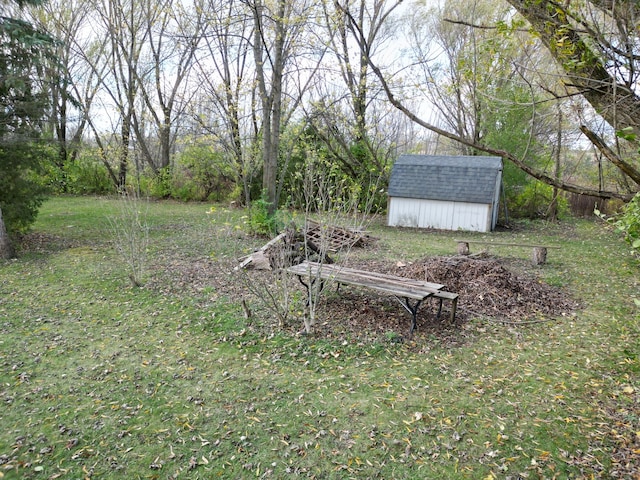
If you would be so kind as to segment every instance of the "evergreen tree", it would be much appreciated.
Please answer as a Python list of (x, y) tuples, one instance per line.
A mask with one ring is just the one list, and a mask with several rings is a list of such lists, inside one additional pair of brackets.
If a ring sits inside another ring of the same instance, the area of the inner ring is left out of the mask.
[(0, 258), (11, 256), (10, 238), (25, 231), (35, 220), (38, 209), (44, 198), (44, 188), (38, 180), (38, 172), (47, 153), (47, 149), (41, 140), (42, 126), (50, 101), (43, 73), (45, 64), (52, 59), (53, 39), (45, 33), (37, 30), (28, 21), (18, 18), (26, 3), (36, 4), (38, 0), (17, 0), (14, 5), (1, 0), (4, 12), (14, 11), (14, 15), (0, 15)]

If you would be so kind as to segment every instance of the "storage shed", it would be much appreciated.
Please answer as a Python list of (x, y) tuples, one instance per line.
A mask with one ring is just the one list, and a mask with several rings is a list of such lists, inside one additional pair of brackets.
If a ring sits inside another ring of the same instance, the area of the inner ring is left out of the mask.
[(447, 156), (403, 155), (394, 163), (389, 184), (388, 225), (449, 230), (461, 230), (485, 232), (494, 230), (497, 222), (502, 174), (502, 159), (498, 157), (476, 156)]

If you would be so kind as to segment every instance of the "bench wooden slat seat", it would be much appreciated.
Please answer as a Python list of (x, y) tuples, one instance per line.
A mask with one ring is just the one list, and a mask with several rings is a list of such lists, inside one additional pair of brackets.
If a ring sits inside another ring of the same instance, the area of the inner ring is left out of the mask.
[[(443, 300), (448, 300), (452, 302), (450, 320), (454, 322), (458, 295), (453, 293), (443, 291), (444, 285), (386, 274), (362, 270), (331, 264), (322, 264), (307, 261), (288, 268), (287, 272), (297, 275), (302, 284), (307, 288), (308, 294), (310, 288), (315, 282), (334, 281), (339, 284), (352, 285), (367, 288), (395, 296), (407, 311), (412, 314), (411, 334), (416, 327), (417, 311), (423, 301), (430, 297), (437, 298), (440, 302), (437, 315), (438, 319), (441, 313)], [(411, 304), (410, 300), (415, 300), (415, 304)]]

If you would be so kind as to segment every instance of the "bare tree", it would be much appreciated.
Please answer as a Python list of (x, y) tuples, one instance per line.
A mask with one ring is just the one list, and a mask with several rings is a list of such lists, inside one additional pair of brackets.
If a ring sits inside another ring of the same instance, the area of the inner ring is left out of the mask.
[[(94, 94), (85, 90), (85, 96), (80, 93), (81, 85), (91, 85), (91, 81), (84, 78), (87, 74), (91, 77), (91, 71), (87, 72), (87, 66), (79, 52), (78, 46), (84, 43), (82, 50), (88, 49), (87, 40), (82, 38), (82, 29), (88, 27), (89, 13), (88, 4), (74, 0), (66, 2), (54, 0), (31, 10), (37, 25), (44, 30), (50, 32), (56, 39), (56, 62), (49, 65), (47, 76), (43, 81), (52, 98), (52, 107), (49, 121), (50, 129), (58, 145), (57, 166), (62, 169), (77, 158), (87, 118), (82, 114), (83, 107), (88, 111)], [(50, 78), (59, 78), (60, 82), (50, 82)]]
[(315, 4), (309, 0), (277, 0), (273, 2), (266, 2), (262, 0), (246, 0), (253, 17), (253, 51), (257, 90), (261, 106), (261, 120), (263, 179), (263, 188), (272, 214), (278, 206), (278, 162), (280, 150), (281, 131), (293, 112), (300, 103), (301, 97), (287, 98), (287, 79), (288, 69), (295, 54), (301, 52), (305, 29)]
[[(132, 142), (134, 117), (139, 86), (139, 76), (138, 69), (140, 65), (140, 61), (148, 32), (145, 27), (145, 17), (140, 3), (136, 2), (117, 0), (97, 0), (95, 11), (107, 36), (107, 41), (104, 47), (108, 56), (107, 61), (109, 75), (104, 77), (102, 85), (118, 114), (116, 124), (120, 130), (117, 148), (117, 172), (116, 187), (120, 190), (125, 188), (129, 168), (130, 150), (133, 146)], [(95, 70), (99, 69), (101, 65), (95, 65)], [(106, 149), (101, 149), (104, 155)]]
[[(372, 58), (394, 38), (396, 20), (393, 15), (401, 1), (377, 0), (372, 2), (363, 0), (340, 2), (323, 2), (325, 27), (328, 32), (329, 43), (339, 75), (332, 75), (331, 62), (327, 62), (326, 82), (319, 83), (318, 99), (312, 106), (308, 115), (317, 135), (321, 138), (341, 165), (345, 173), (355, 180), (373, 168), (378, 175), (383, 175), (388, 166), (388, 160), (392, 155), (388, 148), (396, 143), (384, 129), (395, 121), (389, 122), (389, 113), (380, 102), (382, 91), (375, 77), (370, 71), (368, 58)], [(355, 48), (358, 44), (368, 45), (366, 50)], [(335, 81), (335, 77), (342, 79), (342, 85), (338, 86)], [(350, 19), (358, 24), (352, 25)]]
[(256, 155), (259, 135), (255, 110), (254, 72), (252, 68), (251, 49), (253, 19), (243, 1), (209, 0), (206, 10), (207, 16), (208, 34), (204, 37), (202, 53), (197, 57), (200, 92), (193, 112), (199, 126), (225, 153), (234, 169), (236, 182), (242, 186), (244, 204), (250, 203), (250, 188), (256, 169)]
[[(313, 81), (299, 82), (300, 97), (303, 101), (304, 120), (295, 124), (295, 132), (289, 130), (285, 138), (294, 140), (295, 148), (282, 148), (288, 155), (296, 151), (295, 167), (287, 169), (287, 158), (280, 169), (286, 176), (287, 200), (302, 201), (296, 190), (302, 188), (299, 176), (305, 154), (300, 147), (307, 141), (315, 142), (316, 148), (323, 149), (328, 160), (316, 168), (325, 168), (341, 174), (332, 176), (334, 181), (345, 181), (362, 186), (385, 185), (395, 151), (405, 142), (400, 133), (407, 122), (389, 106), (378, 82), (368, 68), (367, 55), (374, 55), (390, 43), (394, 37), (395, 27), (394, 10), (400, 3), (383, 0), (374, 1), (345, 1), (350, 8), (357, 10), (362, 29), (373, 44), (369, 52), (361, 53), (357, 47), (357, 41), (352, 38), (355, 33), (350, 27), (342, 10), (331, 2), (321, 2), (320, 24), (311, 23), (310, 29), (317, 37), (315, 55), (318, 62), (313, 72), (304, 70), (303, 62), (297, 62), (294, 72), (313, 73)], [(374, 193), (359, 189), (358, 196), (363, 206)], [(386, 203), (378, 191), (376, 209)], [(307, 206), (295, 204), (303, 209)]]
[[(537, 179), (557, 188), (574, 193), (595, 195), (604, 198), (629, 198), (628, 193), (611, 190), (602, 191), (598, 188), (585, 187), (556, 177), (554, 172), (546, 173), (529, 164), (516, 152), (510, 151), (494, 146), (475, 135), (471, 136), (461, 135), (460, 131), (435, 124), (422, 118), (419, 113), (411, 109), (389, 79), (390, 75), (385, 75), (379, 66), (369, 59), (370, 66), (382, 84), (389, 100), (392, 104), (415, 122), (423, 127), (444, 137), (474, 149), (501, 156), (510, 161), (525, 172)], [(359, 40), (359, 46), (362, 51), (367, 51), (366, 39), (362, 35)], [(357, 29), (358, 22), (349, 11), (345, 10), (350, 19), (352, 26)], [(496, 24), (489, 27), (496, 29)]]
[[(187, 8), (184, 3), (172, 0), (152, 1), (140, 1), (144, 44), (144, 56), (140, 63), (131, 65), (137, 85), (137, 90), (145, 108), (134, 108), (132, 119), (138, 145), (148, 166), (156, 173), (161, 169), (169, 166), (177, 129), (177, 120), (185, 111), (190, 93), (186, 91), (196, 52), (204, 35), (206, 27), (204, 19), (204, 3), (199, 1), (195, 2)], [(136, 58), (130, 58), (127, 62), (135, 62)]]

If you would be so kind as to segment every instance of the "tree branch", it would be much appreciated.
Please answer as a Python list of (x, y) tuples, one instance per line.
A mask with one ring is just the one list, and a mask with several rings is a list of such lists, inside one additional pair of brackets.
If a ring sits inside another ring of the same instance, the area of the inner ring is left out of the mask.
[[(456, 20), (447, 18), (443, 18), (443, 21), (455, 25), (459, 25), (476, 29), (485, 30), (496, 30), (499, 28), (494, 25), (487, 25), (473, 24), (473, 23), (461, 20)], [(519, 28), (514, 30), (516, 31), (525, 32), (529, 32), (529, 29)]]
[(640, 185), (640, 172), (632, 165), (625, 161), (611, 149), (601, 137), (584, 125), (580, 125), (580, 129), (600, 152), (612, 163), (632, 179), (635, 183)]

